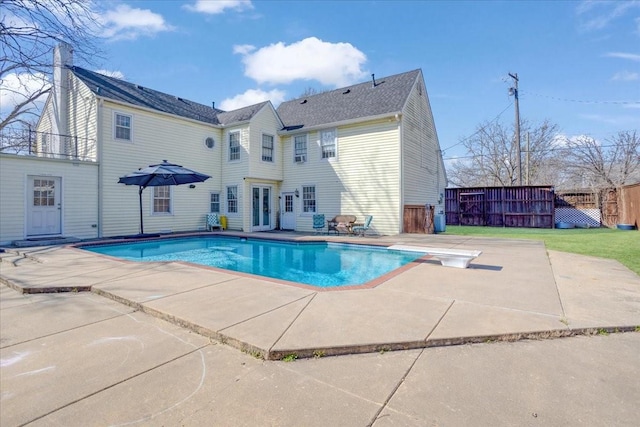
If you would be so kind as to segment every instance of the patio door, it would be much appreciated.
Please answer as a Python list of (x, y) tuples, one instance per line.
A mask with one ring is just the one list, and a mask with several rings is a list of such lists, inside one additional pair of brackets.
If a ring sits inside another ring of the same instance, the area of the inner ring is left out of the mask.
[(57, 235), (61, 234), (61, 178), (48, 176), (28, 176), (28, 191), (27, 195), (28, 199), (27, 212), (27, 236), (36, 236)]
[(296, 226), (295, 214), (294, 197), (294, 193), (293, 192), (289, 193), (282, 193), (282, 203), (281, 210), (282, 214), (281, 219), (281, 228), (284, 230), (295, 230)]
[(271, 192), (271, 187), (267, 186), (252, 186), (252, 231), (267, 231), (273, 229), (272, 225)]

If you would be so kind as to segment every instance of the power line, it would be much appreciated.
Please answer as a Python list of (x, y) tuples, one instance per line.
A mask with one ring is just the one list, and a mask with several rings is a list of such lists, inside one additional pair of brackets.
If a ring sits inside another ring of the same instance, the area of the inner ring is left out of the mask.
[(640, 104), (640, 101), (607, 101), (585, 100), (581, 100), (565, 98), (556, 97), (552, 96), (539, 94), (527, 91), (522, 91), (521, 93), (555, 100), (558, 101), (578, 103), (589, 104), (601, 104), (624, 105), (635, 105)]
[[(547, 148), (542, 150), (529, 150), (528, 152), (533, 153), (543, 153), (557, 151), (567, 151), (577, 149), (580, 147), (569, 147), (564, 146), (560, 147)], [(474, 155), (459, 156), (444, 158), (442, 160), (454, 160), (475, 158), (484, 157), (493, 157), (495, 154), (472, 154)], [(618, 146), (615, 144), (609, 144), (605, 145), (599, 145), (600, 148), (612, 148)], [(526, 152), (528, 151), (524, 150), (522, 151)]]
[(503, 109), (495, 118), (490, 121), (484, 126), (479, 129), (469, 136), (461, 140), (457, 143), (453, 145), (441, 150), (442, 153), (444, 154), (445, 151), (457, 146), (461, 144), (470, 139), (477, 134), (484, 131), (490, 124), (494, 122), (506, 111), (513, 105), (512, 101), (508, 106)]

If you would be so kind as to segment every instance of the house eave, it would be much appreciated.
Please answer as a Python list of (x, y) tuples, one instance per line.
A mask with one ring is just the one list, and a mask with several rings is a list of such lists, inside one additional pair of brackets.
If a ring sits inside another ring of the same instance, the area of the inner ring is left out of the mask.
[(389, 118), (399, 122), (402, 116), (402, 111), (397, 112), (390, 112), (379, 115), (362, 117), (340, 121), (325, 123), (308, 127), (304, 126), (291, 130), (282, 130), (278, 131), (278, 135), (282, 136), (287, 135), (291, 135), (296, 133), (307, 132), (335, 127), (345, 126), (355, 124)]
[(96, 100), (110, 103), (123, 106), (130, 108), (152, 113), (157, 114), (163, 116), (184, 120), (189, 122), (212, 127), (218, 129), (222, 129), (225, 127), (222, 125), (218, 125), (204, 121), (197, 120), (182, 116), (165, 112), (150, 108), (140, 106), (126, 102), (120, 101), (94, 94)]

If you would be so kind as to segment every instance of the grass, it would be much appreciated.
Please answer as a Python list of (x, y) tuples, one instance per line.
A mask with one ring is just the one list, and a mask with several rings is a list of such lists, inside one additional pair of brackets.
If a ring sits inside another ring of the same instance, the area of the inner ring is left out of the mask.
[(545, 229), (515, 228), (484, 227), (478, 226), (453, 226), (447, 225), (445, 235), (454, 235), (539, 240), (544, 242), (547, 249), (584, 255), (613, 259), (617, 260), (640, 276), (640, 232), (605, 228)]

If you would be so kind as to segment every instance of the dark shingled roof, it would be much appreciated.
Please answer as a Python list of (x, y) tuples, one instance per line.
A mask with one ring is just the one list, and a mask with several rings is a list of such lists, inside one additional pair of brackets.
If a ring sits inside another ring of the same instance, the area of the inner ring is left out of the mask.
[(266, 105), (271, 101), (264, 101), (264, 102), (257, 104), (245, 107), (235, 110), (228, 112), (222, 112), (218, 115), (218, 119), (221, 125), (227, 125), (242, 122), (249, 120), (259, 111)]
[(413, 86), (420, 73), (420, 69), (382, 78), (376, 78), (375, 88), (372, 81), (301, 98), (281, 103), (277, 111), (284, 125), (284, 130), (292, 130), (357, 119), (401, 112)]
[(218, 109), (144, 87), (119, 79), (104, 75), (75, 66), (70, 69), (79, 79), (85, 83), (94, 94), (106, 98), (179, 116), (216, 125), (226, 125), (251, 119), (268, 101), (229, 112)]

